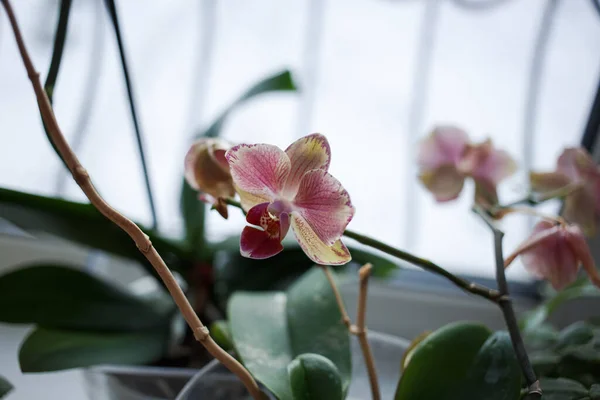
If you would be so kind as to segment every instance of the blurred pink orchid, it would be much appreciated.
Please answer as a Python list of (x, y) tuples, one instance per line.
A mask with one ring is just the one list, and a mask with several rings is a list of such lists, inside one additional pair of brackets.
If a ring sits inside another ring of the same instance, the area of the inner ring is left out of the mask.
[(575, 281), (581, 264), (594, 284), (600, 288), (600, 278), (585, 238), (579, 227), (575, 225), (566, 225), (544, 220), (536, 224), (530, 237), (517, 248), (505, 261), (505, 267), (509, 266), (517, 257), (521, 256), (525, 268), (536, 277), (548, 280), (556, 290), (560, 290)]
[(313, 134), (302, 138), (293, 143), (284, 151), (275, 146), (266, 144), (240, 145), (234, 147), (225, 154), (236, 189), (240, 197), (242, 206), (247, 212), (247, 222), (252, 225), (245, 227), (242, 233), (240, 246), (242, 255), (251, 258), (259, 259), (271, 257), (283, 250), (282, 241), (291, 227), (300, 245), (309, 258), (318, 264), (329, 265), (337, 265), (344, 264), (351, 260), (350, 253), (340, 239), (346, 227), (352, 218), (355, 210), (351, 203), (349, 196), (338, 180), (327, 172), (330, 161), (330, 148), (326, 138), (319, 134)]
[(516, 170), (516, 164), (506, 151), (495, 149), (489, 139), (479, 144), (470, 144), (467, 134), (461, 129), (451, 126), (437, 126), (431, 134), (421, 141), (418, 153), (419, 177), (424, 186), (432, 193), (438, 202), (444, 202), (456, 199), (462, 190), (466, 178), (471, 177), (476, 183), (476, 201), (481, 204), (492, 205), (497, 203), (496, 187), (499, 182), (513, 174)]
[(184, 163), (186, 180), (193, 189), (200, 191), (199, 200), (211, 204), (225, 218), (227, 218), (227, 206), (223, 199), (227, 198), (231, 198), (235, 196), (235, 190), (225, 155), (226, 151), (231, 148), (230, 144), (224, 140), (212, 138), (202, 138), (192, 144), (185, 157)]
[(530, 179), (532, 190), (543, 195), (546, 195), (564, 188), (573, 188), (566, 194), (563, 215), (565, 219), (580, 226), (586, 235), (591, 236), (595, 235), (597, 222), (600, 218), (600, 170), (586, 150), (579, 148), (566, 148), (558, 159), (556, 171), (548, 173), (530, 173)]

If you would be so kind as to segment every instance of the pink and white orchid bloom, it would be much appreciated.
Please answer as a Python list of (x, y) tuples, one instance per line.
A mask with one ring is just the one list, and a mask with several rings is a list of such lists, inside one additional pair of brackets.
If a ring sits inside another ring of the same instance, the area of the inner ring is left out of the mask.
[(565, 197), (563, 215), (565, 219), (580, 226), (586, 235), (595, 236), (597, 223), (600, 218), (600, 170), (586, 150), (582, 148), (566, 148), (558, 159), (556, 171), (548, 173), (530, 173), (530, 179), (532, 190), (543, 195), (546, 195), (564, 188), (572, 188)]
[(470, 143), (466, 132), (459, 128), (452, 126), (437, 126), (431, 134), (421, 141), (418, 154), (419, 178), (424, 185), (434, 196), (438, 202), (444, 202), (456, 199), (462, 190), (466, 178), (470, 176), (476, 183), (476, 202), (488, 205), (497, 203), (496, 186), (504, 179), (512, 175), (516, 170), (516, 164), (506, 151), (495, 149), (489, 139), (479, 144)]
[(339, 181), (327, 172), (330, 161), (330, 148), (326, 138), (319, 134), (312, 134), (302, 138), (293, 143), (284, 151), (275, 146), (266, 144), (242, 144), (234, 147), (226, 153), (226, 158), (229, 163), (232, 177), (243, 207), (247, 212), (246, 220), (251, 225), (245, 227), (242, 233), (240, 246), (242, 255), (250, 258), (261, 259), (270, 257), (277, 254), (283, 250), (282, 241), (291, 227), (300, 245), (309, 258), (316, 263), (324, 265), (338, 265), (348, 263), (351, 259), (350, 253), (340, 239), (355, 211), (348, 194)]
[(600, 287), (600, 276), (596, 268), (586, 240), (580, 228), (576, 225), (565, 225), (550, 221), (544, 220), (537, 223), (530, 237), (519, 246), (505, 261), (506, 268), (520, 255), (526, 269), (536, 277), (548, 280), (556, 290), (560, 290), (576, 280), (580, 265), (585, 269), (591, 280), (596, 286)]

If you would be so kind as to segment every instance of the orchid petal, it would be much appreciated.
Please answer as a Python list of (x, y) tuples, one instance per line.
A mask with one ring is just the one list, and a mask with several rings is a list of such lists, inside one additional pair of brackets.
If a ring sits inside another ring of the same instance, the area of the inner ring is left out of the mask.
[(568, 176), (560, 172), (542, 173), (530, 172), (530, 184), (533, 191), (540, 193), (544, 193), (553, 192), (563, 188), (570, 184), (572, 181)]
[(417, 163), (422, 171), (427, 171), (434, 170), (444, 165), (454, 165), (458, 163), (468, 143), (468, 137), (466, 133), (459, 128), (452, 126), (438, 126), (425, 138), (420, 142), (417, 159)]
[(329, 246), (333, 245), (342, 235), (346, 227), (353, 217), (355, 210), (351, 202), (349, 195), (340, 182), (326, 171), (318, 169), (305, 173), (300, 182), (298, 192), (293, 202), (294, 210), (303, 217), (322, 242)]
[(243, 202), (244, 209), (248, 209), (266, 199), (274, 199), (282, 190), (289, 175), (291, 164), (287, 155), (278, 147), (266, 144), (247, 145), (243, 144), (234, 147), (226, 153), (226, 158), (229, 164), (233, 180)]
[(273, 256), (279, 253), (283, 250), (283, 247), (280, 240), (271, 236), (266, 232), (250, 226), (246, 226), (243, 230), (241, 235), (240, 244), (241, 255), (248, 258), (257, 259), (265, 259)]
[(591, 281), (598, 287), (600, 287), (600, 275), (597, 268), (596, 268), (594, 260), (587, 242), (581, 230), (576, 226), (571, 226), (568, 228), (571, 233), (568, 237), (568, 242), (587, 273)]
[(559, 157), (557, 164), (557, 171), (566, 175), (574, 181), (578, 181), (590, 172), (596, 171), (597, 167), (590, 155), (584, 148), (566, 148)]
[(315, 133), (299, 139), (290, 145), (285, 151), (291, 162), (291, 170), (285, 186), (284, 191), (287, 195), (292, 196), (296, 194), (300, 181), (306, 172), (316, 169), (327, 171), (330, 163), (331, 153), (329, 144), (325, 136)]
[[(545, 235), (545, 240), (539, 241), (537, 245), (522, 253), (522, 257), (523, 263), (526, 269), (535, 276), (549, 280), (553, 287), (558, 291), (571, 283), (576, 279), (579, 266), (579, 261), (577, 256), (569, 242), (570, 231), (562, 226), (552, 226), (552, 223), (545, 221), (536, 224), (537, 232), (531, 236), (538, 236), (545, 233), (551, 232), (551, 235)], [(544, 233), (539, 231), (544, 229)], [(551, 226), (551, 228), (543, 228)]]
[(242, 233), (240, 244), (241, 254), (246, 257), (256, 259), (262, 259), (270, 257), (282, 251), (283, 247), (281, 242), (287, 233), (290, 225), (288, 214), (282, 214), (283, 217), (279, 220), (272, 218), (268, 211), (269, 203), (263, 203), (255, 206), (249, 210), (246, 216), (247, 222), (253, 225), (245, 227)]
[(484, 180), (489, 182), (495, 186), (501, 181), (515, 173), (517, 169), (516, 163), (506, 151), (495, 149), (492, 144), (490, 139), (480, 144), (469, 147), (459, 165), (459, 170), (465, 174), (472, 176), (476, 180)]
[(544, 220), (536, 224), (531, 234), (515, 251), (505, 258), (504, 268), (508, 268), (517, 257), (523, 253), (544, 242), (554, 235), (559, 231), (559, 227), (551, 222)]
[(475, 203), (483, 207), (487, 208), (498, 204), (498, 196), (496, 188), (494, 184), (486, 180), (481, 179), (477, 179), (475, 182)]
[(313, 230), (307, 221), (295, 211), (291, 216), (291, 227), (299, 243), (303, 250), (310, 259), (316, 263), (322, 265), (341, 265), (351, 261), (350, 253), (344, 244), (339, 239), (331, 246), (326, 245)]
[(462, 190), (464, 183), (464, 178), (453, 165), (444, 165), (435, 169), (422, 172), (419, 177), (420, 180), (423, 184), (434, 196), (437, 202), (445, 202), (456, 199)]
[(591, 192), (588, 187), (582, 187), (569, 194), (566, 198), (564, 204), (563, 216), (570, 222), (579, 225), (583, 230), (587, 236), (594, 237), (596, 230), (596, 224), (597, 220), (596, 209), (597, 198)]

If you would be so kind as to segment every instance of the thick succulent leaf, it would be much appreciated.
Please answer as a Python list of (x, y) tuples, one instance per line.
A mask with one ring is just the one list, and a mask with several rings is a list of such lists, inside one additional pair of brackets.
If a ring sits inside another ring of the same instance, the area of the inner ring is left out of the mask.
[(400, 379), (394, 400), (411, 400), (417, 398), (425, 400), (442, 400), (456, 398), (462, 391), (462, 385), (476, 359), (481, 348), (491, 335), (490, 330), (480, 324), (460, 322), (447, 325), (430, 334), (415, 347)]
[(2, 376), (0, 376), (0, 399), (3, 398), (7, 395), (13, 390), (13, 386), (12, 385), (7, 379)]
[(149, 302), (141, 299), (83, 271), (68, 267), (53, 265), (36, 265), (13, 271), (0, 277), (0, 321), (12, 323), (32, 323), (40, 326), (59, 329), (76, 329), (102, 331), (139, 331), (169, 325), (171, 311), (175, 307), (170, 300), (163, 302)]
[(23, 372), (45, 372), (90, 366), (102, 364), (143, 364), (155, 361), (163, 355), (166, 345), (166, 331), (150, 330), (134, 333), (106, 333), (78, 331), (55, 330), (42, 328), (37, 328), (26, 338), (19, 351), (19, 363)]
[[(127, 234), (101, 214), (91, 204), (68, 201), (61, 199), (36, 195), (0, 188), (0, 218), (4, 218), (19, 227), (33, 233), (37, 231), (45, 232), (91, 248), (139, 261), (149, 273), (156, 276), (155, 271)], [(161, 254), (171, 269), (180, 270), (184, 267), (186, 252), (177, 244), (161, 237), (157, 233), (138, 225), (149, 237), (156, 250)]]
[(349, 333), (344, 325), (332, 291), (321, 268), (313, 268), (285, 292), (245, 293), (237, 293), (232, 296), (228, 309), (230, 327), (234, 345), (242, 361), (255, 377), (274, 393), (281, 400), (294, 400), (287, 367), (296, 357), (304, 353), (313, 353), (318, 354), (332, 361), (340, 373), (343, 392), (347, 392), (351, 375), (351, 358)]

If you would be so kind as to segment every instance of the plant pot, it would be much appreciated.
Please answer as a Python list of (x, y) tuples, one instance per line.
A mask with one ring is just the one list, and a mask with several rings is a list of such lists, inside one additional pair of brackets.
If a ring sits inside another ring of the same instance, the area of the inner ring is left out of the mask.
[[(249, 400), (250, 398), (240, 381), (215, 359), (203, 368), (191, 379), (178, 396), (176, 400), (197, 400), (201, 399), (222, 400)], [(368, 336), (375, 361), (382, 399), (393, 398), (400, 373), (401, 358), (408, 347), (409, 341), (397, 337), (370, 331)], [(352, 381), (347, 400), (363, 400), (371, 397), (370, 385), (361, 350), (357, 339), (353, 336), (352, 345)]]
[(120, 366), (107, 365), (83, 369), (83, 375), (89, 400), (173, 400), (185, 385), (198, 371), (194, 369), (165, 367), (133, 366)]

